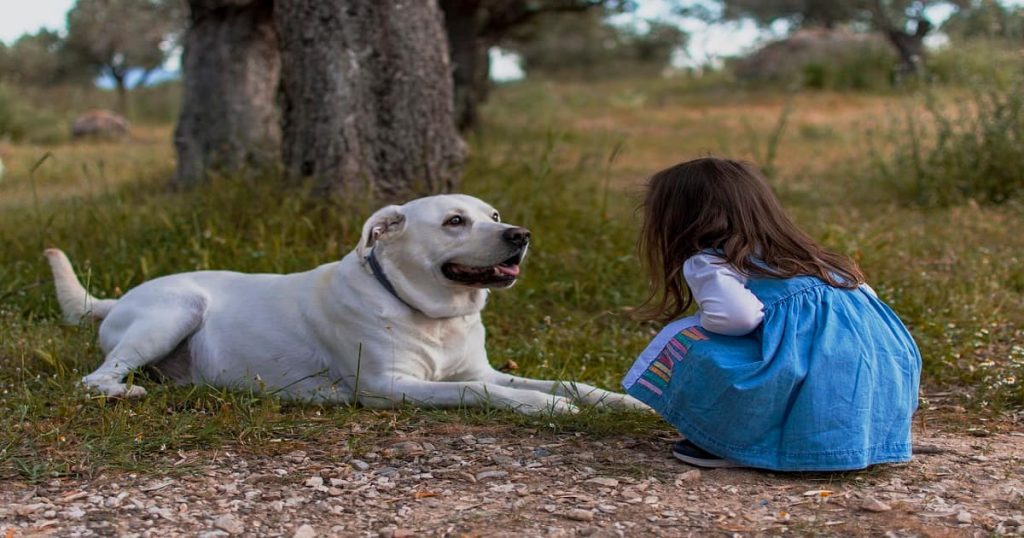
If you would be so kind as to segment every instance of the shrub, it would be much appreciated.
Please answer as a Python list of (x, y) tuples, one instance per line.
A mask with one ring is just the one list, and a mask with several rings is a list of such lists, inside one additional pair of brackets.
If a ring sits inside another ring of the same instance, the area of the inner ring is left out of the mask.
[(1017, 41), (986, 39), (956, 40), (929, 55), (927, 63), (928, 78), (935, 83), (960, 86), (974, 86), (990, 84), (1009, 85), (1024, 69), (1024, 43)]
[(1006, 87), (976, 87), (955, 107), (950, 107), (945, 101), (930, 97), (926, 102), (924, 121), (916, 118), (917, 112), (909, 111), (902, 122), (898, 122), (889, 134), (894, 149), (888, 157), (875, 152), (875, 165), (879, 177), (892, 188), (903, 201), (922, 206), (948, 206), (971, 200), (981, 203), (999, 204), (1021, 195), (1024, 190), (1024, 83), (1018, 81)]

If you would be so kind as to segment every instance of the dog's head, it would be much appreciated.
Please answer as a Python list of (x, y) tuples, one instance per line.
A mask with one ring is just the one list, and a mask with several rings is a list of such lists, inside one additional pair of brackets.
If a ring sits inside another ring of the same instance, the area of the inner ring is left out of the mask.
[(433, 317), (449, 317), (471, 313), (482, 308), (488, 288), (508, 288), (516, 282), (529, 244), (530, 232), (524, 228), (502, 223), (499, 212), (479, 199), (464, 195), (441, 195), (417, 199), (400, 206), (387, 206), (374, 213), (364, 225), (357, 253), (364, 262), (372, 250), (401, 297), (416, 308)]

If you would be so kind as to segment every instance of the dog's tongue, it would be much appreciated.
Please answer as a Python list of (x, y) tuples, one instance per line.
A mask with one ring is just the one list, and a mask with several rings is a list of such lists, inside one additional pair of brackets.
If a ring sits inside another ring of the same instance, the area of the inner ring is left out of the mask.
[(502, 265), (498, 265), (496, 268), (498, 273), (501, 274), (514, 277), (518, 276), (520, 269), (520, 265), (512, 265), (508, 266)]

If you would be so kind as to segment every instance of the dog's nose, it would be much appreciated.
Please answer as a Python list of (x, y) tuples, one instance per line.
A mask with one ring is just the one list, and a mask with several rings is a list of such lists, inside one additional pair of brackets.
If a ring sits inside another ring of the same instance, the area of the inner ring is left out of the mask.
[(529, 230), (521, 227), (513, 227), (505, 230), (502, 235), (504, 240), (516, 246), (522, 247), (528, 244), (531, 235)]

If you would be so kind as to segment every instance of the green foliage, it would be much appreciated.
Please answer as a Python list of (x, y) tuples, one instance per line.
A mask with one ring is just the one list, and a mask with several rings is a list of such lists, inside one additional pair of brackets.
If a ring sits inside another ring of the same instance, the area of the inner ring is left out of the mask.
[(982, 38), (964, 39), (958, 38), (949, 45), (935, 51), (929, 55), (926, 68), (929, 80), (939, 84), (964, 87), (980, 87), (989, 86), (1004, 87), (1011, 84), (1024, 73), (1024, 42), (1015, 43), (1004, 39), (986, 39)]
[(89, 82), (95, 74), (95, 70), (76, 62), (76, 58), (69, 54), (64, 41), (58, 33), (43, 28), (36, 33), (22, 35), (9, 47), (0, 44), (0, 81), (23, 86), (49, 86), (57, 84)]
[(974, 201), (985, 204), (1001, 204), (1020, 197), (1024, 191), (1024, 84), (1017, 82), (1003, 89), (982, 87), (973, 90), (952, 109), (946, 101), (934, 98), (928, 99), (924, 114), (910, 109), (889, 135), (888, 140), (894, 149), (890, 156), (879, 155), (875, 160), (878, 175), (906, 202), (924, 206), (942, 206)]
[(592, 79), (618, 77), (628, 74), (657, 74), (669, 65), (672, 54), (686, 42), (686, 35), (677, 26), (657, 21), (646, 21), (640, 26), (618, 26), (607, 23), (605, 11), (595, 9), (581, 13), (551, 13), (538, 16), (529, 24), (515, 29), (511, 35), (502, 41), (502, 46), (514, 51), (522, 56), (525, 71), (529, 74), (539, 74), (550, 77), (571, 77)]
[(66, 130), (61, 129), (63, 123), (51, 111), (32, 108), (26, 101), (20, 97), (20, 93), (0, 83), (0, 140), (7, 140), (15, 142), (25, 142), (41, 144), (50, 144), (60, 142), (66, 139)]
[(1024, 38), (1024, 7), (1007, 5), (997, 0), (973, 0), (970, 4), (954, 13), (943, 23), (942, 28), (946, 33), (956, 38), (1006, 39), (1011, 42), (1016, 41), (1019, 45)]

